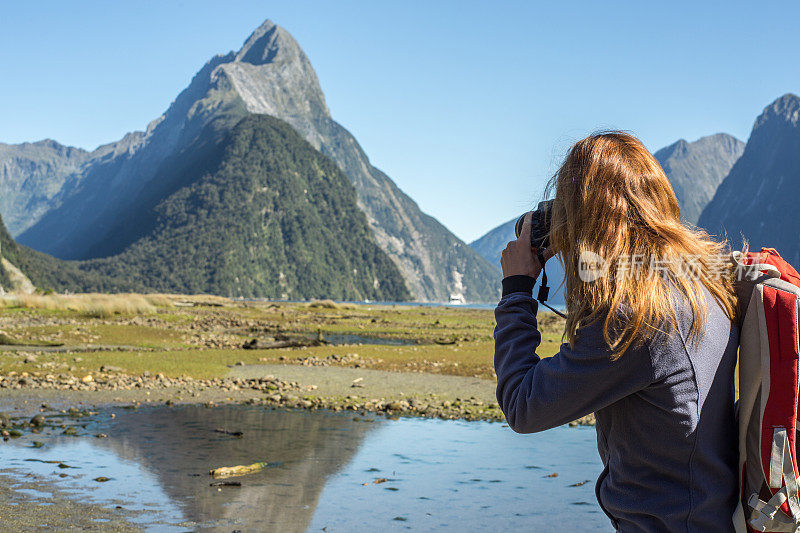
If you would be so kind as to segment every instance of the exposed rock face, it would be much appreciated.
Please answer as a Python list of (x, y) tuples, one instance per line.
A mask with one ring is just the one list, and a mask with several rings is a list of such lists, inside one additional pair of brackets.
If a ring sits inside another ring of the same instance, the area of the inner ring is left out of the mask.
[[(4, 257), (0, 257), (0, 267), (4, 272), (8, 280), (8, 292), (28, 294), (35, 292), (36, 288), (27, 276), (23, 272)], [(7, 291), (1, 285), (0, 290)]]
[(739, 158), (744, 150), (745, 143), (727, 134), (719, 133), (714, 135), (704, 137), (690, 143), (682, 139), (658, 151), (654, 155), (661, 165), (669, 179), (677, 197), (683, 219), (692, 224), (696, 224), (702, 210), (712, 198), (719, 185)]
[(82, 165), (88, 157), (88, 153), (80, 149), (63, 146), (52, 140), (44, 140), (33, 143), (25, 143), (14, 145), (0, 144), (0, 210), (12, 235), (17, 235), (32, 225), (49, 209), (58, 202), (58, 196), (69, 180), (79, 179)]
[(756, 120), (743, 154), (717, 189), (716, 193), (699, 218), (699, 225), (718, 235), (727, 235), (735, 248), (740, 245), (742, 235), (749, 240), (751, 249), (759, 250), (761, 246), (775, 247), (786, 260), (796, 266), (800, 264), (800, 210), (797, 205), (800, 193), (800, 97), (793, 94), (786, 94), (767, 106)]
[(109, 238), (117, 220), (123, 219), (131, 199), (150, 193), (147, 189), (180, 160), (182, 151), (196, 141), (200, 131), (209, 126), (223, 132), (248, 113), (268, 114), (286, 121), (317, 149), (335, 161), (356, 187), (359, 206), (364, 212), (377, 243), (398, 266), (410, 290), (418, 300), (446, 301), (461, 282), (466, 301), (494, 301), (499, 295), (499, 272), (435, 219), (427, 215), (382, 172), (372, 166), (361, 148), (351, 134), (331, 118), (315, 73), (303, 51), (285, 30), (267, 21), (252, 34), (239, 51), (215, 57), (203, 67), (162, 117), (152, 122), (146, 132), (135, 132), (119, 142), (102, 147), (88, 156), (79, 180), (66, 184), (59, 196), (63, 200), (19, 237), (20, 242), (63, 258), (80, 259), (113, 255), (125, 249), (132, 242)]
[(20, 245), (13, 240), (0, 217), (0, 292), (32, 293), (36, 288), (75, 292), (81, 291), (92, 292), (126, 291), (131, 288), (124, 279), (121, 284), (109, 278), (103, 279), (92, 272), (83, 270), (80, 265), (73, 262), (63, 261)]
[(21, 281), (26, 285), (30, 285), (31, 290), (22, 291), (28, 293), (33, 292), (35, 289), (30, 281), (6, 256), (9, 247), (14, 245), (14, 244), (4, 225), (2, 218), (0, 218), (0, 296), (4, 295), (8, 292), (17, 292)]

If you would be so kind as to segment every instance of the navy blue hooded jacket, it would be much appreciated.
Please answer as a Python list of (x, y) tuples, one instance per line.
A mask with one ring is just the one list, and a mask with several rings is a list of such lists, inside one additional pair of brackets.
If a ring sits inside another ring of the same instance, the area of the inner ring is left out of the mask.
[(535, 353), (541, 342), (536, 316), (538, 305), (531, 295), (534, 280), (528, 276), (512, 276), (503, 280), (504, 293), (495, 310), (495, 369), (497, 376), (497, 399), (510, 427), (518, 433), (532, 433), (561, 425), (595, 412), (598, 449), (605, 467), (596, 484), (598, 502), (620, 532), (716, 532), (732, 530), (731, 518), (737, 503), (737, 440), (734, 407), (734, 377), (739, 331), (707, 291), (708, 312), (705, 331), (700, 344), (686, 341), (692, 322), (691, 308), (680, 298), (678, 330), (667, 331), (612, 361), (610, 349), (603, 339), (601, 321), (581, 328), (573, 347), (565, 343), (554, 357), (541, 359)]

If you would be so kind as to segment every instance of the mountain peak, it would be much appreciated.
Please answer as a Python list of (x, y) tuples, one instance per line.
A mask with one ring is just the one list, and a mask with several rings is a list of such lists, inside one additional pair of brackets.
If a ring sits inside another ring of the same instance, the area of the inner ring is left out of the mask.
[(795, 125), (800, 121), (800, 97), (792, 93), (788, 93), (778, 98), (765, 108), (761, 116), (759, 116), (756, 122), (756, 127), (768, 120), (776, 119), (789, 122)]
[(710, 142), (726, 142), (743, 143), (734, 136), (727, 133), (720, 132), (702, 137), (698, 139), (695, 142), (705, 143)]
[(725, 177), (743, 152), (744, 143), (729, 135), (721, 133), (699, 138), (692, 142), (681, 139), (658, 151), (654, 155), (669, 179), (678, 200), (682, 217), (685, 221), (695, 224), (702, 210), (712, 198), (719, 184)]
[(268, 19), (249, 36), (241, 48), (236, 54), (235, 60), (256, 65), (261, 65), (271, 63), (281, 63), (297, 61), (308, 61), (299, 45), (287, 31)]
[(725, 133), (717, 133), (711, 135), (705, 136), (698, 139), (691, 144), (702, 150), (711, 149), (716, 149), (732, 153), (736, 153), (736, 159), (740, 156), (744, 149), (745, 143), (732, 135)]
[[(231, 54), (231, 59), (223, 58), (218, 67), (214, 67), (210, 74), (212, 78), (217, 78), (218, 74), (225, 76), (250, 113), (267, 114), (286, 120), (299, 131), (307, 132), (314, 128), (308, 122), (330, 117), (317, 76), (308, 58), (293, 37), (284, 29), (268, 19), (252, 32), (239, 51)], [(311, 139), (312, 145), (320, 147), (320, 140)]]

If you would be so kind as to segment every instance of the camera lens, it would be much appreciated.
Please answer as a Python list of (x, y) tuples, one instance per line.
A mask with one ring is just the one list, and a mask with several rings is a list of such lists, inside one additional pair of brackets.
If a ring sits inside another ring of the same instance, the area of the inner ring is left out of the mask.
[(518, 239), (520, 236), (524, 222), (525, 216), (530, 212), (526, 212), (517, 219), (515, 226), (515, 234)]
[(547, 248), (549, 244), (550, 222), (553, 200), (549, 200), (540, 203), (535, 211), (527, 212), (518, 218), (515, 225), (515, 232), (517, 239), (521, 235), (525, 217), (528, 213), (531, 213), (531, 246), (535, 248)]

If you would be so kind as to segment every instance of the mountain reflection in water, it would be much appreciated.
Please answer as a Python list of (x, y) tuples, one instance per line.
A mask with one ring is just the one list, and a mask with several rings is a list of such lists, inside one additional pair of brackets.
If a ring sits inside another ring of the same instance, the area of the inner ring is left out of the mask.
[[(85, 428), (83, 437), (29, 435), (0, 446), (0, 464), (16, 475), (32, 472), (55, 480), (55, 485), (72, 493), (76, 499), (143, 512), (135, 520), (147, 529), (157, 531), (329, 531), (421, 530), (430, 531), (486, 531), (525, 528), (537, 531), (609, 531), (611, 527), (594, 500), (593, 481), (602, 467), (597, 457), (594, 431), (588, 428), (562, 428), (524, 437), (497, 423), (404, 419), (393, 421), (350, 413), (267, 410), (255, 407), (227, 406), (214, 408), (188, 407), (115, 409), (116, 418), (104, 411)], [(230, 479), (242, 482), (240, 487), (212, 487), (209, 468), (249, 464), (261, 461), (271, 463), (263, 471)], [(243, 432), (242, 439), (214, 431), (218, 429)], [(61, 469), (47, 460), (62, 461), (73, 468)], [(33, 438), (45, 442), (42, 448), (30, 448)], [(91, 481), (100, 475), (112, 479), (104, 483)], [(100, 440), (90, 436), (101, 431), (109, 436)]]
[[(186, 531), (186, 525), (207, 531), (306, 531), (327, 477), (346, 465), (371, 428), (386, 422), (380, 419), (322, 413), (272, 411), (261, 408), (187, 406), (171, 408), (144, 408), (134, 411), (117, 409), (113, 420), (106, 414), (86, 428), (87, 433), (106, 432), (109, 438), (79, 437), (55, 437), (45, 440), (44, 448), (32, 449), (21, 439), (12, 442), (18, 446), (0, 446), (0, 458), (4, 468), (35, 470), (39, 473), (66, 472), (71, 477), (59, 481), (60, 485), (78, 493), (78, 499), (104, 503), (124, 503), (124, 508), (148, 511), (139, 518), (147, 529), (169, 530), (172, 523), (177, 531)], [(269, 462), (270, 466), (257, 473), (230, 479), (242, 482), (242, 487), (211, 487), (210, 468), (247, 464), (260, 461)], [(215, 432), (216, 428), (244, 432), (241, 438)], [(59, 469), (55, 465), (39, 462), (55, 459), (75, 468)], [(99, 476), (111, 477), (111, 481), (99, 484), (91, 480)]]
[[(202, 407), (173, 408), (119, 413), (108, 433), (115, 437), (104, 442), (124, 459), (137, 462), (153, 473), (171, 500), (179, 503), (185, 519), (201, 524), (211, 520), (220, 524), (245, 525), (248, 530), (306, 531), (327, 477), (347, 463), (369, 430), (380, 420), (369, 423), (327, 413), (309, 416), (304, 413), (291, 413), (253, 408), (225, 407), (210, 409)], [(249, 464), (260, 461), (269, 462), (271, 466), (257, 473), (232, 479), (242, 482), (242, 487), (210, 488), (209, 468)], [(216, 432), (216, 428), (243, 432), (243, 436), (238, 438)]]

